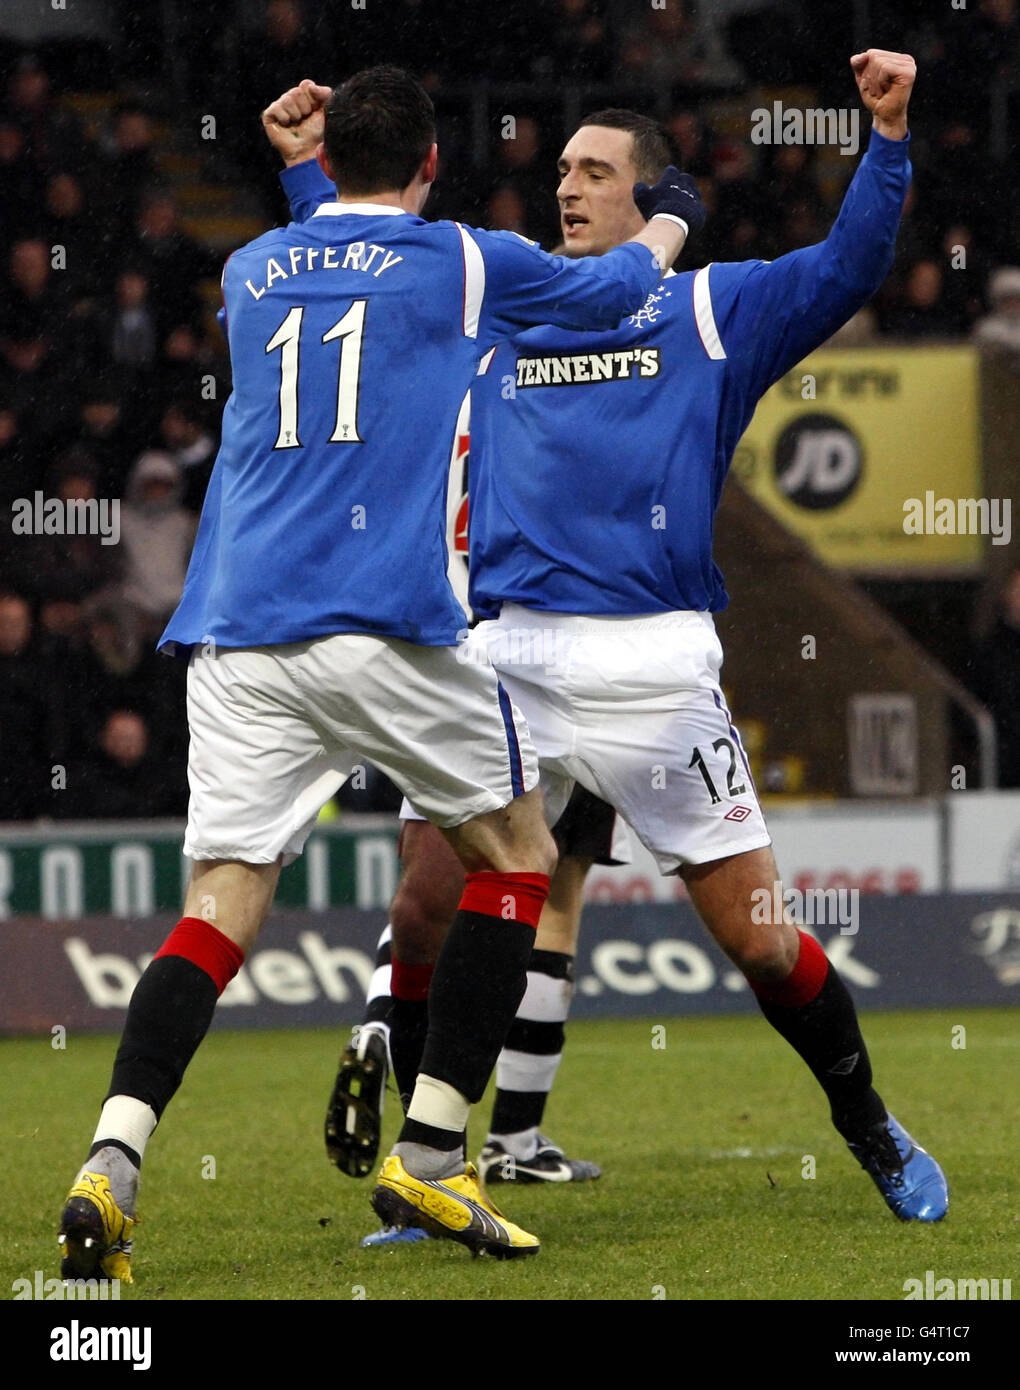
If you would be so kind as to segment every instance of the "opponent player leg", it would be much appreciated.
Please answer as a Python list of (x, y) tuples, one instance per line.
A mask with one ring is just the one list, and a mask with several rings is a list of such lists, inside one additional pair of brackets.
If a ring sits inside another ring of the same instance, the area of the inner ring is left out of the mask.
[(591, 1161), (568, 1158), (560, 1146), (541, 1132), (546, 1103), (560, 1065), (565, 1039), (565, 1027), (574, 991), (574, 961), (581, 920), (585, 880), (591, 865), (627, 862), (631, 855), (625, 830), (612, 808), (578, 784), (552, 831), (561, 856), (539, 924), (535, 950), (529, 964), (528, 987), (496, 1066), (497, 1092), (488, 1136), (478, 1163), (484, 1182), (555, 1182), (592, 1180), (601, 1176), (601, 1169)]
[(362, 1177), (374, 1168), (378, 1152), (387, 1067), (389, 1060), (405, 1112), (420, 1065), (427, 1029), (427, 994), (438, 952), (457, 910), (463, 887), (465, 871), (442, 833), (423, 819), (405, 802), (398, 848), (402, 875), (391, 906), (390, 921), (382, 934), (364, 1018), (343, 1050), (326, 1118), (326, 1146), (331, 1160), (349, 1176)]
[(536, 945), (529, 963), (527, 989), (496, 1065), (497, 1089), (488, 1136), (478, 1162), (483, 1182), (552, 1182), (581, 1181), (602, 1176), (597, 1165), (581, 1160), (568, 1160), (560, 1147), (539, 1132), (546, 1104), (562, 1059), (566, 1023), (573, 991), (573, 966), (582, 908), (584, 883), (592, 859), (562, 858), (553, 877), (536, 936)]
[(195, 861), (181, 919), (140, 978), (131, 999), (111, 1081), (89, 1152), (64, 1205), (60, 1227), (64, 1277), (131, 1279), (130, 1259), (141, 1165), (146, 1145), (209, 1026), (217, 1000), (251, 948), (274, 894), (283, 857), (298, 854), (318, 811), (343, 779), (312, 731), (265, 694), (273, 679), (272, 661), (261, 653), (227, 652), (193, 661), (188, 682), (191, 799), (185, 850)]

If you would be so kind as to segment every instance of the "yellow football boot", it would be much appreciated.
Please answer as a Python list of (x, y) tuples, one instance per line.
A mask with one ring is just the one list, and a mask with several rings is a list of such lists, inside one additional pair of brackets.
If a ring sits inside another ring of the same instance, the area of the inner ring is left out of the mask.
[(132, 1283), (130, 1263), (132, 1245), (131, 1234), (136, 1223), (133, 1213), (138, 1184), (138, 1170), (119, 1149), (107, 1148), (101, 1150), (84, 1165), (69, 1193), (62, 1214), (58, 1239), (62, 1253), (61, 1276), (66, 1279), (117, 1279), (125, 1283)]
[(409, 1174), (398, 1156), (391, 1155), (384, 1161), (371, 1202), (374, 1209), (388, 1226), (423, 1228), (433, 1235), (453, 1239), (467, 1246), (475, 1254), (488, 1253), (502, 1260), (536, 1254), (541, 1246), (538, 1238), (510, 1222), (491, 1204), (482, 1188), (475, 1167), (467, 1163), (464, 1172), (440, 1181), (418, 1179)]

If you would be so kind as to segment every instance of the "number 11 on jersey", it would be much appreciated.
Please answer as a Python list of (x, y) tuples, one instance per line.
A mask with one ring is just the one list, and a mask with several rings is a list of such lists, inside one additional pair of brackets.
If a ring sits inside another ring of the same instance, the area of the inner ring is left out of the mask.
[[(364, 442), (358, 431), (357, 415), (362, 341), (368, 300), (362, 299), (353, 302), (343, 317), (321, 337), (322, 345), (340, 339), (336, 421), (329, 442)], [(288, 313), (265, 347), (266, 355), (280, 349), (279, 430), (274, 449), (303, 448), (298, 431), (298, 383), (300, 359), (300, 338), (305, 306), (294, 306)]]

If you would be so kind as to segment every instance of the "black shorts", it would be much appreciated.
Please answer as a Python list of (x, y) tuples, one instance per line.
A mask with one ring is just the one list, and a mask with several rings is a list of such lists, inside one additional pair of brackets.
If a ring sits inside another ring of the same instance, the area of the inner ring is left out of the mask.
[(567, 805), (552, 831), (561, 858), (567, 856), (587, 858), (600, 865), (611, 865), (623, 862), (612, 857), (612, 847), (616, 813), (612, 807), (578, 783), (575, 787)]

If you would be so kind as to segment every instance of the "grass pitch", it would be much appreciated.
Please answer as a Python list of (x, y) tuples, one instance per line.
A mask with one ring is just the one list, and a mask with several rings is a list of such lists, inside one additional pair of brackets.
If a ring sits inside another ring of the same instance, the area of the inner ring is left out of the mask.
[[(135, 1284), (122, 1290), (122, 1299), (556, 1300), (903, 1299), (905, 1280), (926, 1276), (1011, 1278), (1020, 1291), (1015, 1131), (1020, 1018), (1006, 1010), (866, 1014), (864, 1023), (879, 1088), (893, 1112), (945, 1167), (952, 1191), (949, 1217), (936, 1227), (898, 1223), (829, 1125), (824, 1097), (792, 1051), (758, 1019), (675, 1019), (641, 1022), (574, 1023), (545, 1126), (572, 1154), (598, 1161), (606, 1172), (599, 1182), (559, 1187), (498, 1187), (494, 1200), (544, 1242), (538, 1257), (511, 1262), (472, 1258), (452, 1241), (363, 1252), (358, 1239), (379, 1224), (367, 1204), (373, 1181), (344, 1178), (325, 1161), (322, 1118), (345, 1029), (212, 1034), (203, 1045), (150, 1148), (145, 1165), (134, 1259)], [(46, 1037), (0, 1043), (5, 1119), (0, 1146), (7, 1199), (0, 1212), (0, 1298), (18, 1278), (58, 1273), (55, 1231), (62, 1200), (86, 1149), (109, 1077), (114, 1039), (71, 1036), (62, 1052)], [(474, 1113), (472, 1153), (483, 1141), (489, 1101)], [(384, 1146), (397, 1129), (399, 1104), (389, 1093)], [(966, 1029), (966, 1047), (952, 1046), (959, 1024)]]

